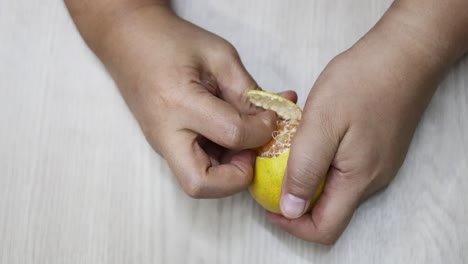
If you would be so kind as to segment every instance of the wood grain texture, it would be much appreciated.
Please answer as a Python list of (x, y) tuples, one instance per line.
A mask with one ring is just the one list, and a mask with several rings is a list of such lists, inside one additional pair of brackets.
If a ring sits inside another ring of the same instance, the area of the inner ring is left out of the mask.
[[(468, 62), (464, 60), (454, 66), (434, 97), (418, 129), (406, 161), (398, 176), (388, 189), (364, 203), (357, 211), (348, 228), (334, 247), (327, 247), (301, 241), (268, 224), (262, 211), (246, 193), (219, 200), (194, 200), (187, 197), (177, 185), (164, 161), (150, 149), (109, 76), (81, 39), (61, 1), (45, 0), (0, 1), (0, 264), (36, 263), (292, 263), (468, 263)], [(247, 68), (262, 87), (275, 91), (287, 88), (298, 89), (301, 105), (317, 76), (331, 58), (351, 45), (375, 23), (389, 5), (390, 1), (357, 0), (353, 1), (323, 0), (312, 1), (248, 0), (230, 1), (206, 0), (201, 1), (179, 0), (173, 5), (181, 16), (226, 38), (237, 47)]]

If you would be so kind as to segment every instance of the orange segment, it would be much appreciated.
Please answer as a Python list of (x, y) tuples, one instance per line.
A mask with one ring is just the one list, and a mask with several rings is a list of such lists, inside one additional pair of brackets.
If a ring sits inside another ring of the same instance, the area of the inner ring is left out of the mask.
[(281, 120), (281, 119), (277, 121), (277, 127), (272, 136), (272, 140), (258, 150), (258, 156), (263, 157), (271, 158), (276, 157), (282, 154), (286, 150), (290, 148), (292, 140), (297, 130), (299, 123), (297, 120)]

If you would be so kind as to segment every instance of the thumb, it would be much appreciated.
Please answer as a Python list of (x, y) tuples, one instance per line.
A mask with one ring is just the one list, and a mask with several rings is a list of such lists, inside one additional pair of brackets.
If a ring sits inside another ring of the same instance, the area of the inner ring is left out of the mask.
[(321, 181), (325, 177), (334, 158), (339, 142), (339, 137), (335, 134), (329, 118), (323, 117), (327, 115), (308, 111), (307, 104), (303, 118), (293, 141), (287, 168), (283, 181), (280, 204), (282, 214), (286, 217), (292, 219), (302, 216), (307, 210)]

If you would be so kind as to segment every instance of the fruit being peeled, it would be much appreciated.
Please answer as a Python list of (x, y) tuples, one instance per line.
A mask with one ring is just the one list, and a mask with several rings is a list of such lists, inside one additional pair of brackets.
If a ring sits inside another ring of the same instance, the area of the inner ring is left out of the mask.
[[(277, 113), (279, 119), (277, 122), (277, 127), (273, 133), (272, 140), (257, 151), (258, 155), (256, 160), (254, 180), (249, 187), (249, 191), (254, 199), (264, 208), (271, 212), (280, 214), (280, 197), (283, 178), (287, 165), (290, 149), (292, 139), (295, 134), (301, 118), (302, 110), (295, 104), (289, 100), (276, 94), (257, 90), (250, 90), (247, 94), (251, 103), (266, 110), (271, 110)], [(318, 199), (324, 187), (325, 179), (323, 179), (312, 200), (311, 205)]]

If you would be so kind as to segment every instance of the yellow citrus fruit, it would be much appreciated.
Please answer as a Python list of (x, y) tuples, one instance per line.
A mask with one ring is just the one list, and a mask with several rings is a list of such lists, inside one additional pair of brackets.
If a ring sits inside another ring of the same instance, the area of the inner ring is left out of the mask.
[[(246, 93), (251, 103), (266, 110), (271, 110), (277, 113), (278, 117), (277, 126), (272, 135), (272, 140), (262, 147), (257, 150), (257, 154), (254, 179), (249, 187), (249, 191), (254, 199), (263, 207), (267, 210), (276, 213), (280, 214), (280, 197), (283, 178), (287, 165), (290, 149), (292, 139), (295, 134), (302, 115), (302, 110), (293, 102), (277, 94), (256, 90), (252, 90)], [(325, 179), (323, 179), (312, 200), (311, 205), (318, 199), (324, 187)]]
[(266, 110), (271, 110), (275, 112), (281, 119), (288, 120), (300, 120), (302, 115), (302, 110), (293, 102), (288, 99), (277, 94), (272, 93), (259, 90), (251, 90), (246, 93), (251, 103)]

